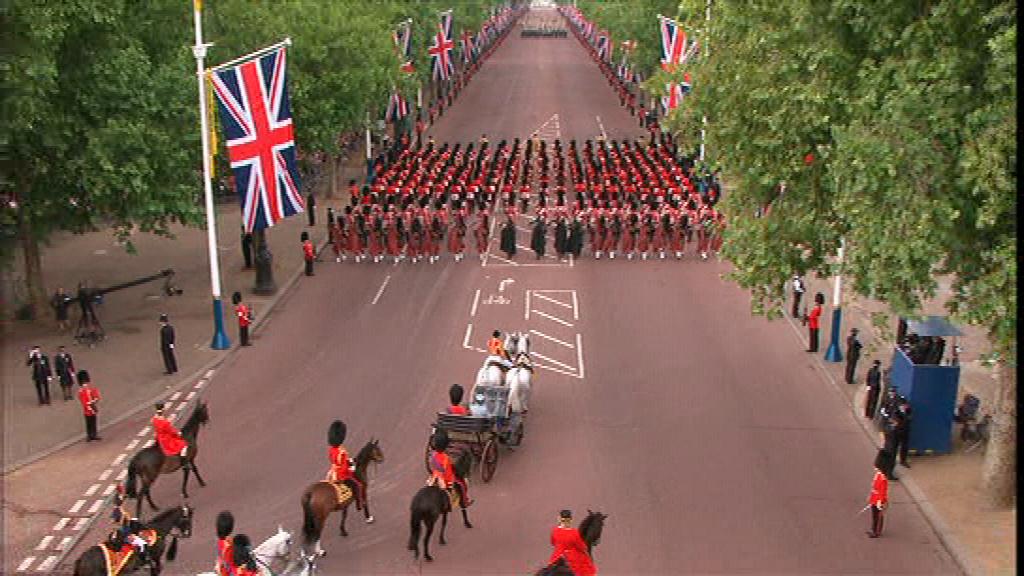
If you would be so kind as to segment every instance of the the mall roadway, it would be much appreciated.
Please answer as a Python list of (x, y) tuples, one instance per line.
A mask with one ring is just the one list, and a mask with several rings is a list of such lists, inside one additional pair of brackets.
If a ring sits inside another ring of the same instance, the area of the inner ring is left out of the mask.
[[(336, 534), (338, 517), (332, 515), (323, 544), (329, 553), (320, 564), (323, 574), (524, 574), (542, 564), (550, 552), (547, 536), (560, 508), (599, 509), (610, 515), (595, 559), (602, 574), (949, 574), (958, 570), (906, 492), (895, 483), (885, 538), (870, 541), (864, 534), (869, 520), (861, 514), (872, 476), (873, 449), (842, 398), (818, 373), (790, 324), (750, 317), (747, 294), (720, 279), (727, 264), (695, 261), (691, 251), (684, 262), (579, 261), (572, 266), (545, 258), (540, 266), (507, 266), (498, 260), (393, 266), (323, 263), (287, 295), (253, 345), (226, 361), (203, 392), (213, 421), (202, 433), (200, 462), (209, 487), (192, 489), (198, 525), (167, 574), (190, 574), (212, 567), (215, 513), (233, 510), (238, 528), (260, 541), (280, 524), (295, 531), (300, 525), (299, 494), (326, 470), (326, 427), (338, 416), (348, 422), (350, 448), (355, 451), (371, 436), (379, 438), (387, 460), (373, 472), (370, 496), (377, 522), (367, 526), (350, 516), (348, 540)], [(513, 454), (503, 450), (494, 481), (473, 484), (472, 531), (452, 522), (448, 547), (434, 547), (435, 563), (419, 565), (406, 550), (409, 499), (424, 481), (423, 449), (435, 411), (444, 407), (450, 383), (470, 384), (483, 355), (464, 346), (470, 323), (469, 347), (481, 347), (492, 328), (535, 330), (534, 347), (550, 370), (538, 369), (524, 446)], [(575, 39), (521, 39), (513, 34), (433, 130), (437, 142), (524, 136), (557, 113), (563, 139), (594, 137), (599, 115), (610, 138), (637, 133), (637, 128)], [(104, 432), (114, 446), (132, 437), (144, 424), (143, 417)], [(178, 478), (164, 477), (153, 491), (159, 504), (176, 503)], [(532, 254), (521, 253), (518, 262), (536, 264)], [(94, 529), (83, 541), (92, 543), (101, 535)]]

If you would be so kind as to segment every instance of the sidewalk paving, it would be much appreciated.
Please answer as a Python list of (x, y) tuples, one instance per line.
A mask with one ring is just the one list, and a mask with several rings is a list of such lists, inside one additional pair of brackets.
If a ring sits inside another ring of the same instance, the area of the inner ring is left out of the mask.
[[(74, 360), (76, 369), (87, 369), (102, 396), (99, 414), (100, 433), (112, 424), (196, 378), (228, 353), (210, 348), (213, 332), (206, 230), (174, 226), (172, 239), (141, 233), (131, 237), (138, 254), (127, 254), (107, 230), (79, 235), (60, 233), (42, 251), (43, 276), (48, 295), (61, 285), (73, 296), (79, 281), (86, 280), (94, 287), (110, 286), (173, 268), (175, 285), (185, 291), (181, 296), (165, 296), (163, 279), (107, 294), (96, 310), (107, 338), (93, 347), (77, 344), (73, 337), (79, 315), (77, 304), (70, 310), (71, 330), (58, 334), (51, 310), (45, 310), (38, 322), (10, 321), (3, 326), (5, 345), (2, 352), (3, 475), (58, 449), (84, 439), (84, 425), (78, 398), (64, 402), (58, 382), (50, 383), (51, 405), (39, 406), (25, 361), (29, 347), (39, 344), (52, 361), (58, 346), (63, 344)], [(279, 294), (285, 293), (289, 281), (301, 273), (302, 259), (299, 235), (308, 230), (315, 245), (322, 245), (327, 239), (326, 212), (329, 205), (338, 210), (349, 201), (344, 183), (366, 173), (361, 149), (350, 153), (339, 171), (338, 198), (329, 198), (330, 178), (323, 178), (323, 192), (317, 191), (316, 226), (309, 229), (306, 213), (286, 219), (267, 231), (278, 292), (273, 296), (252, 295), (256, 269), (244, 269), (240, 234), (241, 214), (235, 200), (216, 206), (218, 245), (226, 330), (234, 348), (239, 344), (230, 298), (234, 291), (240, 291), (261, 323)], [(176, 330), (178, 374), (165, 375), (159, 348), (159, 314), (166, 313)], [(257, 326), (252, 336), (254, 345), (259, 346), (260, 331)]]
[[(911, 470), (897, 465), (897, 476), (913, 498), (919, 504), (940, 537), (969, 574), (1003, 575), (1016, 573), (1016, 509), (993, 510), (985, 502), (982, 491), (983, 447), (966, 454), (959, 436), (959, 427), (954, 425), (953, 451), (945, 455), (910, 455)], [(844, 303), (840, 336), (844, 362), (828, 363), (823, 358), (831, 337), (831, 305), (824, 308), (818, 359), (828, 378), (849, 400), (854, 415), (877, 445), (876, 424), (862, 417), (866, 394), (865, 376), (873, 360), (880, 359), (883, 369), (891, 365), (896, 319), (893, 315), (886, 336), (872, 322), (872, 314), (889, 311), (884, 304), (864, 298), (846, 297)], [(961, 326), (964, 335), (957, 340), (963, 350), (960, 356), (961, 373), (958, 401), (968, 392), (980, 397), (982, 411), (991, 410), (997, 385), (991, 369), (979, 362), (979, 356), (988, 350), (984, 330), (974, 326)], [(856, 371), (855, 384), (845, 384), (845, 340), (853, 326), (858, 328), (860, 340), (864, 346)], [(832, 279), (805, 278), (806, 292), (804, 302), (811, 301), (816, 291), (825, 294), (827, 303), (831, 303)], [(940, 281), (939, 297), (925, 303), (923, 313), (947, 316), (943, 304), (950, 293), (948, 279)], [(788, 316), (791, 300), (787, 300), (787, 316), (806, 346), (808, 330)], [(947, 342), (947, 355), (952, 349), (952, 342)]]

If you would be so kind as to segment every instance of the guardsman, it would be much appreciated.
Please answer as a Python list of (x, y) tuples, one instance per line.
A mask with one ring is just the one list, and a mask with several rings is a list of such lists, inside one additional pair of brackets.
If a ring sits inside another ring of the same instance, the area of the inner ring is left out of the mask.
[(461, 404), (463, 398), (464, 392), (463, 388), (458, 384), (452, 384), (449, 390), (449, 394), (450, 404), (447, 410), (448, 414), (463, 415), (467, 415), (468, 411), (466, 407)]
[(80, 388), (78, 393), (78, 397), (83, 409), (87, 436), (87, 441), (101, 440), (97, 433), (97, 417), (98, 411), (97, 404), (100, 400), (100, 394), (98, 390), (91, 385), (91, 379), (89, 373), (85, 370), (80, 370), (77, 375)]
[(151, 425), (156, 437), (156, 441), (165, 456), (180, 456), (182, 460), (182, 469), (189, 469), (190, 465), (186, 457), (188, 450), (188, 444), (177, 429), (164, 415), (165, 404), (162, 402), (155, 403), (155, 413), (151, 420)]
[(340, 420), (334, 420), (328, 429), (329, 457), (330, 467), (327, 474), (326, 481), (333, 483), (344, 483), (350, 488), (354, 496), (357, 509), (362, 509), (364, 498), (363, 487), (354, 474), (354, 467), (347, 450), (343, 444), (347, 431), (346, 425)]
[(252, 313), (249, 307), (243, 302), (240, 292), (235, 291), (232, 296), (232, 302), (234, 305), (234, 311), (238, 322), (239, 332), (240, 346), (249, 346), (249, 327), (252, 321)]
[(216, 518), (217, 548), (217, 554), (215, 562), (215, 571), (218, 576), (234, 576), (233, 550), (232, 541), (229, 537), (233, 531), (234, 525), (234, 518), (230, 511), (221, 511)]
[(558, 524), (551, 531), (550, 542), (554, 549), (549, 560), (549, 565), (553, 564), (563, 557), (575, 576), (593, 576), (598, 573), (587, 551), (587, 546), (578, 530), (572, 526), (572, 514), (570, 510), (562, 510), (559, 515)]
[(876, 465), (872, 482), (872, 487), (868, 501), (868, 505), (871, 509), (871, 528), (866, 534), (871, 538), (878, 538), (881, 534), (883, 528), (884, 518), (884, 512), (888, 504), (888, 480), (884, 472)]
[(252, 553), (252, 544), (250, 538), (245, 534), (235, 534), (232, 540), (232, 556), (231, 558), (234, 576), (259, 576), (259, 571)]
[(806, 321), (809, 329), (809, 347), (807, 352), (818, 352), (819, 342), (820, 318), (822, 314), (822, 306), (825, 300), (824, 296), (821, 292), (817, 292), (814, 299), (815, 304), (808, 315), (805, 316)]
[(458, 491), (461, 507), (466, 508), (472, 505), (474, 501), (468, 496), (468, 483), (463, 479), (458, 478), (455, 474), (451, 459), (445, 451), (449, 444), (449, 438), (443, 430), (432, 435), (431, 442), (432, 451), (429, 458), (429, 463), (431, 474), (427, 484), (434, 484), (445, 491), (453, 489)]
[(315, 251), (312, 243), (310, 240), (308, 232), (303, 231), (300, 236), (301, 243), (304, 257), (305, 267), (305, 276), (314, 276), (313, 268), (313, 264), (315, 257)]

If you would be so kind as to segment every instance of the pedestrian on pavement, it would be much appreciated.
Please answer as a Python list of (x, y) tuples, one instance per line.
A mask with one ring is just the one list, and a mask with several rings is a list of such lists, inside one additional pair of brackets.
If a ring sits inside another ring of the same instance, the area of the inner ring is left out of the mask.
[(866, 381), (867, 393), (865, 403), (864, 416), (869, 419), (873, 419), (876, 412), (881, 389), (881, 373), (880, 366), (881, 362), (878, 360), (874, 360), (872, 366), (869, 370), (866, 376)]
[(823, 294), (819, 292), (815, 294), (815, 305), (810, 312), (805, 318), (809, 329), (809, 347), (807, 352), (817, 352), (819, 347), (819, 341), (820, 319), (822, 313), (822, 309), (825, 299)]
[(67, 401), (72, 399), (72, 388), (74, 384), (74, 374), (75, 370), (73, 360), (70, 354), (67, 353), (64, 346), (59, 346), (58, 351), (54, 358), (54, 367), (62, 390), (63, 400)]
[(512, 260), (515, 255), (517, 247), (516, 242), (516, 229), (511, 217), (509, 216), (504, 224), (501, 232), (500, 249), (505, 252), (508, 259)]
[(69, 328), (69, 316), (68, 309), (72, 300), (65, 292), (63, 287), (58, 287), (51, 300), (51, 305), (54, 309), (58, 331), (63, 332)]
[(244, 268), (248, 269), (252, 268), (253, 250), (252, 251), (253, 238), (252, 234), (245, 231), (244, 226), (240, 226), (241, 230), (241, 247), (244, 263)]
[(806, 290), (802, 278), (798, 275), (794, 275), (792, 281), (793, 301), (791, 315), (794, 318), (800, 318), (800, 305), (803, 295)]
[(174, 328), (169, 322), (167, 314), (161, 314), (159, 318), (161, 326), (160, 331), (160, 347), (163, 360), (165, 367), (165, 374), (168, 375), (178, 372), (174, 350), (175, 344), (175, 332)]
[(50, 404), (49, 384), (52, 379), (52, 372), (49, 359), (46, 354), (42, 352), (40, 346), (36, 345), (30, 350), (26, 364), (31, 370), (31, 375), (36, 389), (39, 405)]
[(315, 227), (316, 203), (315, 196), (311, 191), (307, 197), (307, 206), (306, 206), (308, 217), (308, 227)]
[(855, 380), (855, 374), (856, 366), (860, 356), (862, 345), (857, 336), (860, 331), (856, 328), (852, 328), (846, 342), (846, 361), (845, 380), (847, 384), (853, 384)]
[(884, 518), (884, 511), (887, 507), (888, 503), (888, 481), (884, 472), (876, 464), (872, 483), (872, 487), (868, 501), (868, 505), (871, 509), (871, 528), (866, 534), (871, 538), (878, 538), (881, 534), (883, 528)]
[(101, 397), (99, 392), (91, 383), (91, 379), (89, 373), (85, 370), (80, 370), (77, 375), (79, 386), (78, 397), (83, 409), (83, 413), (85, 422), (87, 441), (101, 440), (97, 433), (97, 425), (98, 403)]
[(906, 397), (900, 396), (897, 402), (894, 415), (896, 450), (899, 456), (899, 462), (903, 467), (910, 468), (908, 460), (909, 443), (910, 429), (912, 417), (912, 409), (909, 401)]
[(305, 268), (305, 276), (313, 276), (313, 264), (315, 257), (315, 251), (312, 242), (310, 241), (308, 232), (303, 231), (300, 236), (304, 256)]
[(240, 346), (249, 346), (249, 329), (252, 319), (252, 313), (248, 306), (242, 302), (241, 292), (235, 291), (232, 296), (232, 302), (234, 305), (234, 310), (238, 321), (239, 331)]

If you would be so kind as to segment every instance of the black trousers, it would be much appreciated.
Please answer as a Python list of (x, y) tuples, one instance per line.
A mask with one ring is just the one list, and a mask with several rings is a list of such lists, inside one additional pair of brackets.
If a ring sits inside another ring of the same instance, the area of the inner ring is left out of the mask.
[(794, 319), (799, 317), (799, 308), (802, 296), (802, 293), (798, 292), (793, 292), (793, 302), (792, 306), (791, 315)]
[(249, 326), (239, 326), (239, 337), (241, 346), (249, 346)]
[(845, 380), (847, 384), (853, 384), (855, 380), (855, 375), (856, 365), (860, 357), (852, 355), (848, 355), (846, 364), (845, 373)]
[(34, 380), (38, 398), (39, 404), (49, 404), (50, 400), (49, 381), (44, 379), (45, 380)]
[(315, 226), (315, 206), (308, 206), (308, 225), (311, 227)]
[(880, 391), (879, 387), (869, 387), (865, 403), (865, 408), (864, 412), (865, 418), (873, 419), (877, 410), (877, 405)]
[(809, 352), (817, 352), (819, 348), (819, 328), (809, 328)]
[(165, 366), (165, 371), (168, 373), (177, 373), (177, 367), (176, 360), (173, 349), (168, 347), (162, 347), (161, 350), (162, 355)]
[(872, 519), (871, 526), (871, 532), (876, 536), (881, 535), (884, 522), (884, 510), (880, 510), (875, 506), (871, 506)]
[(312, 276), (313, 274), (313, 260), (311, 259), (306, 259), (305, 262), (305, 275), (308, 276)]
[(899, 458), (899, 462), (905, 465), (908, 458), (909, 430), (909, 426), (904, 426), (904, 428), (896, 433), (896, 441)]
[(63, 400), (67, 401), (73, 399), (72, 390), (72, 385), (70, 382), (65, 384), (65, 382), (61, 380), (61, 387), (63, 396)]
[(87, 439), (92, 440), (98, 439), (97, 430), (97, 415), (84, 415), (86, 429)]

